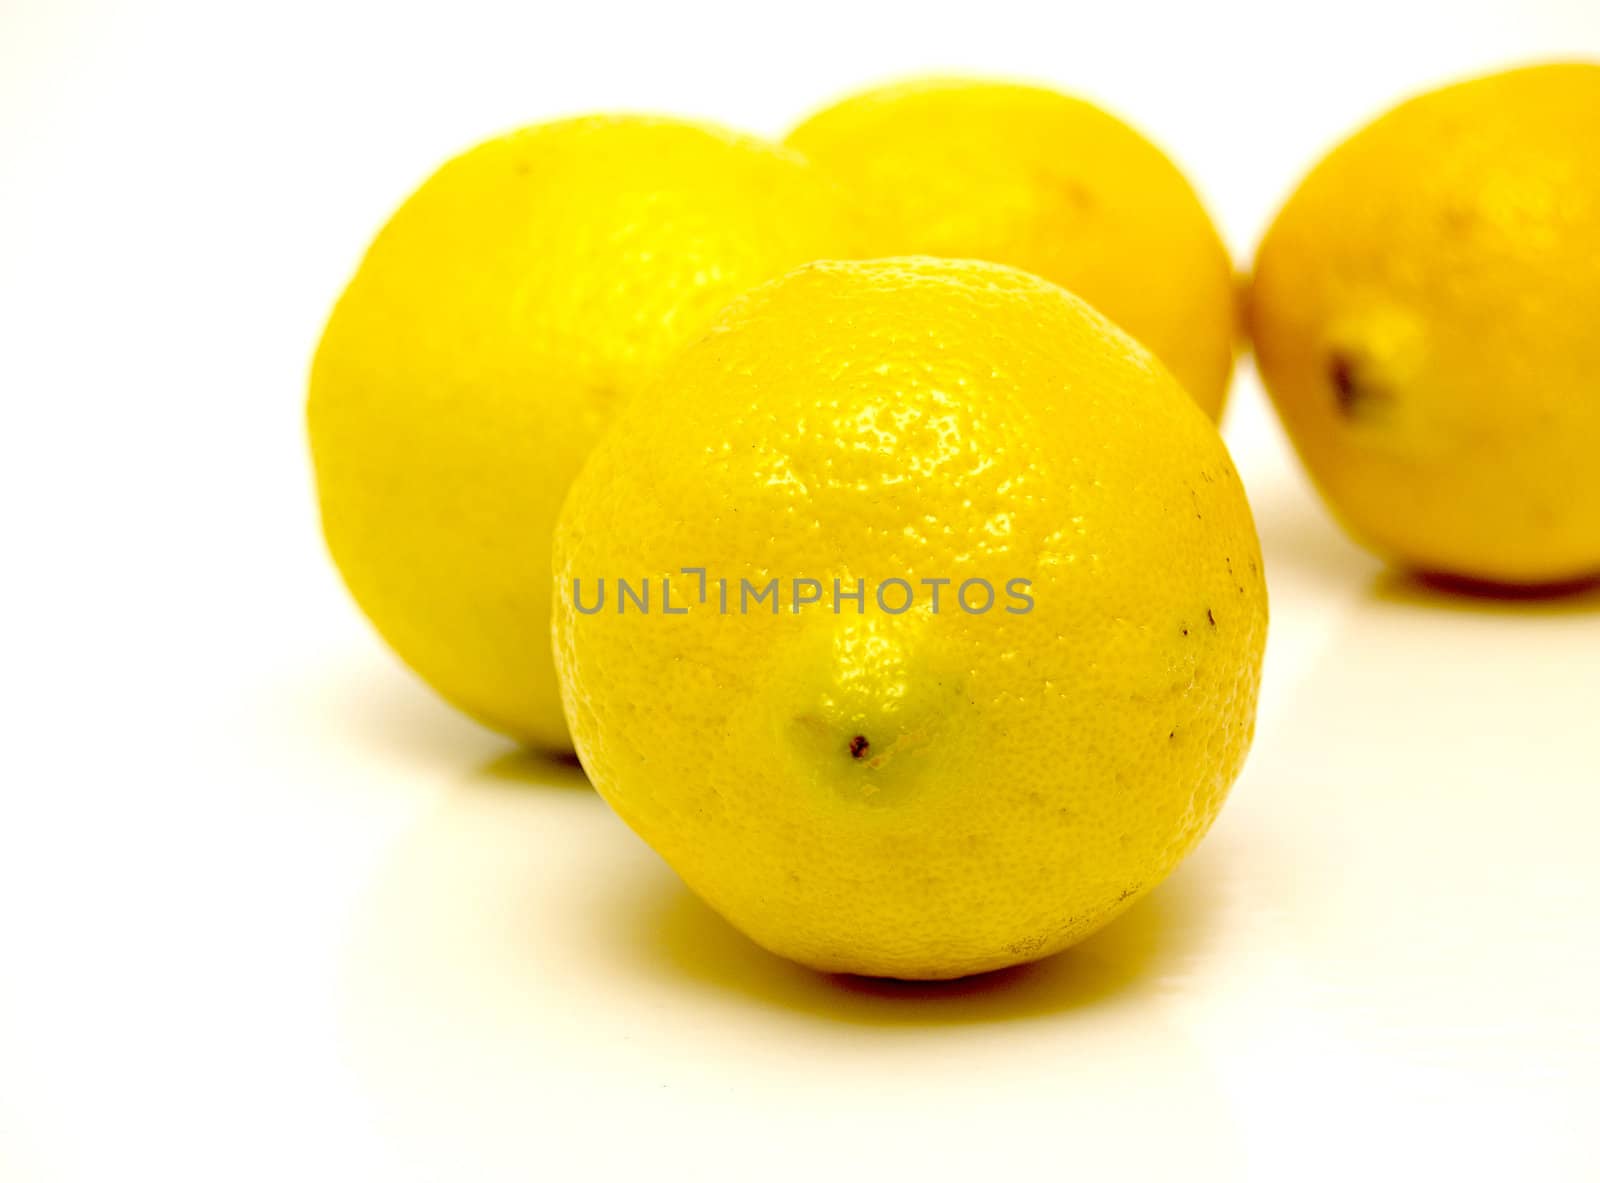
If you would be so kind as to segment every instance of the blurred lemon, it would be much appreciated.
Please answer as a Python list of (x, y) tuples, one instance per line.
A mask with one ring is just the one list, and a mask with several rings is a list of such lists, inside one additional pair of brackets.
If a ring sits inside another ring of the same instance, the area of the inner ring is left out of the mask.
[(1230, 377), (1236, 333), (1236, 292), (1230, 257), (1194, 191), (1170, 161), (1139, 133), (1092, 104), (1037, 87), (968, 80), (930, 79), (870, 90), (820, 112), (792, 131), (787, 141), (833, 172), (863, 202), (872, 254), (967, 257), (1007, 263), (1051, 279), (1087, 300), (1155, 352), (1213, 419), (1220, 415)]
[(575, 483), (556, 532), (556, 653), (576, 745), (597, 789), (709, 904), (765, 947), (818, 969), (910, 978), (956, 977), (1047, 956), (1102, 926), (1166, 876), (1209, 827), (1250, 745), (1267, 614), (1258, 543), (1242, 488), (1216, 430), (1149, 353), (1081, 301), (1037, 277), (994, 264), (926, 259), (814, 264), (747, 294), (622, 414)]
[(1337, 148), (1314, 169), (1281, 211), (1259, 248), (1250, 306), (1252, 334), (1262, 376), (1308, 469), (1333, 509), (1358, 538), (1400, 563), (1434, 573), (1510, 585), (1560, 582), (1600, 573), (1600, 266), (1600, 65), (1563, 65), (1521, 69), (1437, 90), (1396, 108)]
[(327, 325), (313, 368), (307, 415), (327, 543), (354, 597), (397, 653), (449, 700), (483, 722), (533, 745), (568, 747), (549, 647), (549, 537), (565, 489), (605, 423), (675, 349), (703, 330), (729, 297), (804, 261), (849, 252), (849, 218), (835, 188), (793, 151), (711, 127), (644, 117), (594, 117), (547, 124), (489, 141), (448, 163), (409, 199), (377, 237)]

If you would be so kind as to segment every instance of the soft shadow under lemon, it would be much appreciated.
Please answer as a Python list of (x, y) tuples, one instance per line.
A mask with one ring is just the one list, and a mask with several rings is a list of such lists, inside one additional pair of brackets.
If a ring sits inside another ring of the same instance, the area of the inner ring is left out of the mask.
[(469, 773), (476, 779), (526, 787), (585, 788), (589, 783), (575, 755), (566, 751), (548, 751), (522, 747), (460, 713), (418, 681), (397, 670), (383, 670), (365, 662), (355, 668), (341, 662), (340, 667), (317, 676), (308, 689), (298, 685), (293, 693), (336, 738), (404, 766), (421, 777)]
[(1458, 612), (1499, 613), (1517, 613), (1529, 615), (1556, 615), (1600, 612), (1600, 575), (1552, 584), (1528, 586), (1490, 583), (1446, 575), (1389, 570), (1381, 574), (1373, 583), (1370, 594), (1372, 599), (1384, 603), (1424, 606)]
[(1129, 1000), (1151, 991), (1203, 944), (1220, 904), (1218, 886), (1202, 865), (1186, 869), (1107, 927), (1071, 949), (1042, 961), (946, 982), (913, 982), (816, 972), (766, 952), (729, 925), (664, 868), (597, 901), (598, 923), (617, 935), (611, 945), (627, 971), (660, 979), (665, 987), (719, 992), (744, 1002), (831, 1019), (878, 1026), (1000, 1021), (1060, 1014)]
[(523, 748), (512, 748), (479, 766), (474, 775), (475, 780), (509, 788), (587, 789), (591, 786), (577, 756), (568, 753), (552, 753)]

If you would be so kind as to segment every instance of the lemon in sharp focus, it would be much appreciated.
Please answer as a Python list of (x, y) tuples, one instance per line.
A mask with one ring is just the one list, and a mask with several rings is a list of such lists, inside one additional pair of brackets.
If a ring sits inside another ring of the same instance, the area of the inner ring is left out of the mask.
[(1600, 574), (1600, 106), (1600, 65), (1563, 65), (1521, 69), (1448, 87), (1411, 100), (1362, 130), (1321, 161), (1286, 204), (1260, 245), (1250, 301), (1251, 328), (1260, 371), (1301, 457), (1334, 511), (1357, 537), (1396, 562), (1428, 572), (1502, 584), (1550, 584)]
[(574, 485), (557, 530), (555, 640), (567, 711), (579, 752), (598, 790), (708, 903), (766, 948), (820, 969), (912, 978), (950, 978), (1045, 956), (1089, 934), (1159, 882), (1206, 832), (1242, 762), (1251, 737), (1267, 613), (1257, 539), (1241, 485), (1215, 428), (1148, 352), (1075, 297), (1031, 274), (980, 262), (909, 259), (806, 266), (739, 299), (623, 413)]
[(926, 79), (865, 91), (811, 117), (789, 134), (788, 142), (836, 174), (862, 204), (872, 254), (968, 257), (1010, 264), (1048, 278), (1087, 300), (1153, 351), (1214, 419), (1222, 412), (1236, 339), (1236, 287), (1229, 254), (1194, 191), (1172, 162), (1138, 132), (1090, 103), (1039, 87), (960, 79)]
[(605, 423), (673, 350), (702, 330), (730, 296), (807, 260), (848, 253), (849, 216), (835, 188), (791, 150), (711, 127), (644, 117), (594, 117), (547, 124), (489, 141), (448, 163), (402, 206), (378, 236), (332, 315), (314, 360), (308, 411), (310, 439), (327, 543), (354, 597), (396, 652), (450, 701), (489, 725), (534, 745), (568, 746), (549, 649), (549, 536), (566, 487)]

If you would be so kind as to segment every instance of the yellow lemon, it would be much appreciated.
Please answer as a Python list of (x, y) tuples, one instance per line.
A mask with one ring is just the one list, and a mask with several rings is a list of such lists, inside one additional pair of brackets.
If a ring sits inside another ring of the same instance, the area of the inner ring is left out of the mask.
[(791, 132), (787, 141), (831, 170), (863, 204), (873, 254), (967, 257), (1005, 263), (1042, 275), (1081, 296), (1152, 350), (1214, 419), (1221, 414), (1232, 366), (1236, 328), (1236, 292), (1230, 257), (1195, 192), (1174, 165), (1139, 133), (1094, 105), (1043, 88), (972, 80), (928, 79), (867, 91), (818, 113)]
[(313, 365), (307, 414), (326, 542), (354, 597), (395, 651), (446, 698), (483, 722), (535, 746), (568, 747), (549, 645), (549, 536), (567, 486), (605, 423), (677, 347), (698, 334), (732, 295), (806, 261), (848, 252), (851, 218), (833, 185), (791, 150), (711, 127), (644, 117), (591, 117), (537, 126), (484, 143), (445, 165), (406, 202), (379, 234), (331, 317)]
[(1260, 371), (1302, 459), (1335, 513), (1361, 541), (1401, 564), (1432, 573), (1501, 584), (1557, 583), (1600, 573), (1600, 140), (1600, 65), (1564, 65), (1521, 69), (1444, 88), (1402, 104), (1345, 142), (1317, 165), (1280, 212), (1259, 248), (1250, 303), (1251, 328)]
[(1046, 956), (1093, 932), (1158, 883), (1207, 831), (1250, 743), (1267, 618), (1260, 552), (1245, 495), (1216, 429), (1148, 352), (1077, 298), (1035, 276), (992, 263), (923, 259), (814, 263), (739, 299), (623, 413), (574, 485), (557, 530), (555, 640), (566, 705), (579, 753), (598, 790), (708, 903), (764, 947), (819, 969), (911, 978), (957, 977)]

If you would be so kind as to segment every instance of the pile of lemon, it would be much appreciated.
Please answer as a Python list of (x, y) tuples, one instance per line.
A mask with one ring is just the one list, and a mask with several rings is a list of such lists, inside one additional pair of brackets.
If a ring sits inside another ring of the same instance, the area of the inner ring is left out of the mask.
[(1164, 878), (1211, 825), (1250, 744), (1268, 616), (1261, 556), (1245, 493), (1216, 429), (1242, 328), (1298, 451), (1331, 507), (1355, 535), (1405, 567), (1485, 584), (1548, 585), (1600, 574), (1600, 67), (1524, 68), (1437, 91), (1401, 105), (1328, 155), (1289, 201), (1262, 242), (1243, 308), (1229, 255), (1193, 188), (1150, 141), (1093, 105), (1042, 88), (962, 80), (926, 80), (858, 94), (800, 124), (782, 145), (671, 118), (592, 117), (540, 125), (485, 143), (444, 165), (384, 226), (330, 320), (313, 364), (308, 419), (326, 540), (353, 595), (394, 650), (454, 705), (530, 746), (577, 752), (600, 794), (716, 909), (765, 947), (820, 969), (913, 978), (956, 977), (1050, 955), (1104, 924)]

